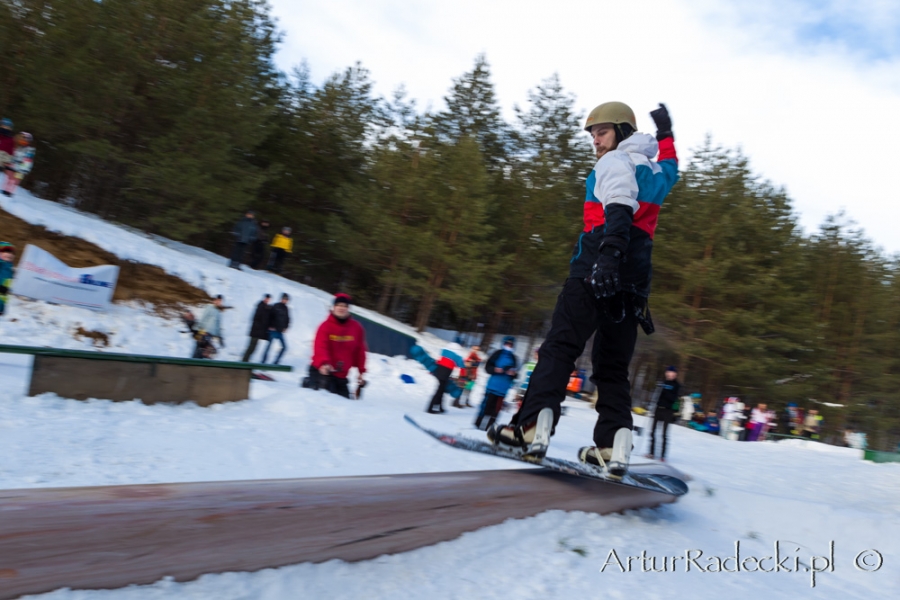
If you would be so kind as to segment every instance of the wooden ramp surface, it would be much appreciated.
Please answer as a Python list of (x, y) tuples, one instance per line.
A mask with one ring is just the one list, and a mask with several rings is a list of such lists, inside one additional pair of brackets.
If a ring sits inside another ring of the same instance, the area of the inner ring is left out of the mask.
[(48, 489), (0, 490), (0, 600), (67, 587), (79, 589), (108, 588), (151, 583), (167, 575), (184, 582), (206, 573), (255, 570), (305, 562), (334, 560), (359, 561), (454, 539), (464, 532), (553, 509), (607, 513), (674, 502), (671, 496), (535, 469), (307, 479), (139, 485)]

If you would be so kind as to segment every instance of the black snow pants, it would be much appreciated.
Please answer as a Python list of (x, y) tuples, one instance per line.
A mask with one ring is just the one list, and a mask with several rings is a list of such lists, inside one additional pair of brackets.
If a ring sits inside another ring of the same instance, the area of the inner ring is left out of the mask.
[(445, 412), (443, 405), (443, 396), (452, 372), (451, 368), (441, 365), (436, 365), (436, 370), (431, 374), (438, 380), (438, 387), (425, 411), (430, 413)]
[(628, 371), (637, 338), (638, 320), (630, 300), (617, 296), (607, 301), (597, 300), (586, 282), (579, 278), (568, 278), (559, 296), (552, 316), (551, 327), (546, 339), (541, 345), (537, 364), (532, 374), (521, 408), (511, 421), (516, 425), (524, 425), (534, 421), (542, 408), (549, 407), (554, 410), (554, 427), (558, 423), (570, 375), (589, 338), (596, 332), (592, 350), (593, 381), (597, 388), (598, 398), (596, 409), (599, 415), (593, 434), (593, 441), (597, 447), (612, 447), (615, 432), (621, 428), (632, 428), (631, 398)]
[(334, 375), (323, 375), (314, 367), (310, 364), (308, 375), (301, 380), (301, 387), (317, 390), (322, 389), (331, 393), (336, 394), (345, 398), (350, 398), (350, 393), (347, 380), (346, 378), (340, 378)]
[(668, 426), (674, 419), (674, 411), (659, 409), (655, 413), (652, 426), (651, 435), (651, 442), (649, 452), (650, 455), (655, 455), (656, 441), (656, 434), (658, 425), (662, 424), (661, 441), (661, 458), (665, 458), (667, 446), (667, 430)]
[(247, 243), (235, 242), (232, 252), (230, 266), (235, 268), (239, 268), (242, 263)]

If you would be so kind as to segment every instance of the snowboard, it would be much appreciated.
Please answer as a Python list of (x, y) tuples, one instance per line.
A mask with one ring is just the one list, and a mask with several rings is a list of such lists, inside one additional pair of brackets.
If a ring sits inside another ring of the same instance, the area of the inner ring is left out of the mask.
[(541, 460), (529, 459), (513, 452), (506, 451), (490, 443), (470, 439), (451, 434), (440, 432), (423, 426), (408, 415), (404, 415), (404, 419), (415, 427), (445, 444), (458, 449), (485, 454), (538, 466), (566, 474), (598, 480), (614, 484), (677, 496), (685, 495), (688, 491), (688, 485), (683, 481), (670, 475), (627, 472), (621, 479), (611, 477), (597, 466), (551, 457), (545, 457)]
[(256, 371), (251, 371), (251, 378), (255, 380), (270, 381), (276, 381), (274, 378), (264, 373)]

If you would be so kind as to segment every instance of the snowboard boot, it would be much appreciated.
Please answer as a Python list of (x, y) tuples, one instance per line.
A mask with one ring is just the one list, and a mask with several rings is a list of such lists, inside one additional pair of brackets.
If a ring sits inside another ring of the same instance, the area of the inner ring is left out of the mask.
[(621, 479), (627, 471), (629, 465), (631, 451), (633, 446), (632, 431), (628, 428), (621, 428), (616, 432), (612, 448), (583, 447), (579, 450), (578, 457), (582, 462), (600, 467), (612, 478)]
[(520, 455), (525, 459), (542, 460), (546, 454), (553, 428), (553, 409), (545, 408), (539, 412), (537, 420), (523, 427), (510, 424), (500, 426), (496, 425), (490, 428), (487, 433), (488, 438), (496, 447)]

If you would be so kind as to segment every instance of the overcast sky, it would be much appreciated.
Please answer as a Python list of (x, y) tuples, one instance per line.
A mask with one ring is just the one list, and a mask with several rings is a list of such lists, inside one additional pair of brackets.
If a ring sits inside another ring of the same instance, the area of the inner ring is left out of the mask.
[[(453, 79), (472, 69), (477, 54), (485, 53), (504, 115), (511, 123), (513, 105), (526, 105), (527, 91), (557, 72), (565, 89), (575, 94), (583, 114), (602, 101), (621, 100), (634, 107), (641, 130), (654, 130), (648, 114), (661, 100), (669, 106), (682, 159), (709, 134), (716, 144), (743, 150), (754, 172), (786, 190), (806, 232), (816, 231), (827, 215), (843, 210), (885, 252), (900, 252), (900, 177), (892, 144), (900, 138), (900, 3), (895, 0), (745, 0), (452, 0), (269, 0), (284, 36), (276, 63), (287, 72), (305, 59), (316, 83), (358, 61), (370, 71), (379, 95), (388, 96), (402, 84), (421, 109), (441, 109)], [(585, 152), (592, 151), (585, 137)]]

